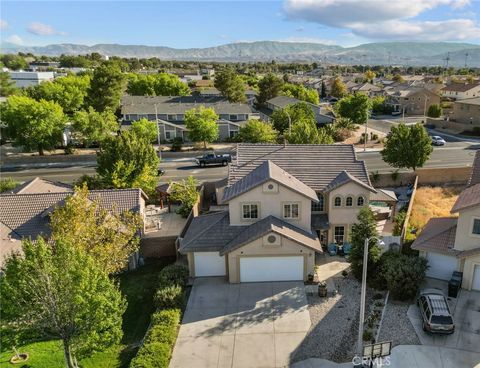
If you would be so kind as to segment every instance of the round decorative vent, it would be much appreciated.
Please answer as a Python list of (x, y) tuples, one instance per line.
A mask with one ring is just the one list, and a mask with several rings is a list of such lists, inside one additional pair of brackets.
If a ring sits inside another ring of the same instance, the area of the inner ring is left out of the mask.
[(269, 185), (268, 183), (268, 188), (269, 190), (273, 190), (274, 189), (274, 185), (270, 183)]
[(276, 241), (276, 236), (272, 235), (269, 235), (267, 239), (268, 242), (271, 243), (275, 243)]

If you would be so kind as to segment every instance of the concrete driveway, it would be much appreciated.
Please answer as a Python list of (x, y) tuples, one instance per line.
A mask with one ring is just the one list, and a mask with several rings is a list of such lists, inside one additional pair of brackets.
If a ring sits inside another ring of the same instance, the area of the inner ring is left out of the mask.
[[(456, 328), (452, 335), (438, 335), (426, 333), (422, 329), (422, 323), (419, 309), (416, 304), (410, 306), (407, 314), (420, 340), (423, 345), (432, 345), (444, 347), (453, 348), (480, 353), (480, 292), (473, 291), (461, 290), (457, 298), (449, 298), (449, 305), (452, 312)], [(436, 287), (442, 289), (447, 296), (446, 282), (430, 279), (427, 282), (429, 287)]]
[(283, 367), (289, 365), (290, 356), (304, 339), (311, 324), (303, 282), (276, 282), (233, 284), (228, 284), (224, 278), (202, 278), (196, 279), (191, 293), (173, 353), (170, 367), (180, 368), (191, 367), (199, 368), (232, 367)]

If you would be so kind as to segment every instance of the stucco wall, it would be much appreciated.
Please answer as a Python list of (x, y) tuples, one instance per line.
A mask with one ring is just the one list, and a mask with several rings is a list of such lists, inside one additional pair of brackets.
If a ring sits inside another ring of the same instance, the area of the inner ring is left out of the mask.
[(480, 255), (478, 255), (474, 257), (471, 257), (465, 260), (463, 271), (463, 279), (462, 286), (464, 289), (471, 290), (475, 267), (476, 265), (480, 265)]
[(229, 203), (229, 207), (230, 221), (231, 225), (247, 225), (259, 220), (242, 220), (242, 203), (255, 203), (259, 204), (259, 219), (262, 219), (271, 215), (283, 219), (283, 204), (286, 202), (298, 202), (300, 205), (300, 217), (298, 220), (290, 219), (284, 219), (284, 220), (309, 231), (311, 227), (311, 200), (308, 198), (281, 185), (278, 185), (278, 191), (274, 193), (264, 192), (263, 187), (271, 182), (263, 184), (233, 199)]
[(471, 208), (460, 212), (457, 224), (457, 227), (455, 243), (455, 249), (462, 250), (467, 250), (479, 247), (480, 245), (480, 235), (476, 235), (472, 234), (473, 224), (473, 219), (475, 218), (480, 219), (480, 207), (477, 206), (476, 208)]
[(229, 253), (228, 258), (229, 281), (232, 283), (236, 283), (240, 282), (240, 257), (257, 256), (304, 256), (304, 279), (306, 281), (308, 274), (314, 274), (315, 260), (315, 252), (314, 250), (301, 245), (285, 237), (281, 237), (281, 244), (273, 246), (271, 245), (264, 245), (263, 237), (252, 242)]

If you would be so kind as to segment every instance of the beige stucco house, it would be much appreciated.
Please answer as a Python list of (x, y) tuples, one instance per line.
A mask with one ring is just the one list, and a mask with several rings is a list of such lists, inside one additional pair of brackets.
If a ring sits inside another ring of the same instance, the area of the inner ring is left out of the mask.
[(230, 165), (228, 179), (224, 181), (225, 187), (217, 191), (224, 209), (194, 218), (184, 237), (180, 241), (180, 252), (187, 255), (191, 277), (212, 276), (226, 276), (231, 283), (263, 281), (305, 280), (314, 273), (315, 253), (323, 251), (321, 245), (334, 242), (340, 244), (348, 241), (351, 227), (357, 220), (358, 211), (369, 202), (371, 193), (377, 192), (371, 185), (364, 162), (357, 160), (352, 145), (287, 145), (265, 144), (238, 144), (236, 160)]
[(450, 121), (462, 124), (468, 124), (471, 126), (466, 128), (480, 127), (480, 97), (474, 97), (476, 98), (465, 99), (453, 102), (453, 110), (450, 117)]
[(427, 88), (419, 87), (401, 86), (398, 86), (386, 89), (386, 104), (393, 107), (393, 111), (404, 112), (408, 115), (426, 115), (430, 106), (434, 104), (439, 105), (441, 101), (440, 96)]
[(463, 271), (463, 279), (462, 288), (480, 291), (480, 151), (477, 151), (470, 179), (467, 186), (459, 196), (451, 211), (452, 215), (458, 213), (458, 218), (434, 218), (429, 221), (411, 247), (420, 251), (421, 256), (426, 257), (429, 262), (429, 268), (426, 276), (447, 280), (451, 278), (453, 271)]
[(443, 97), (458, 100), (468, 99), (480, 96), (480, 83), (452, 83), (452, 84), (445, 86), (441, 91)]

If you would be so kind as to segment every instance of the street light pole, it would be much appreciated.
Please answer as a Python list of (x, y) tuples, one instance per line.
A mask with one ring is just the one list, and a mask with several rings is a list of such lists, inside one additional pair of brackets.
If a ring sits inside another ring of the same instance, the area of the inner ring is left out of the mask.
[(361, 298), (360, 310), (359, 323), (359, 327), (357, 345), (357, 356), (362, 358), (363, 348), (363, 336), (364, 324), (365, 310), (366, 288), (366, 281), (368, 261), (368, 251), (370, 238), (366, 238), (364, 242), (363, 268), (362, 273)]

